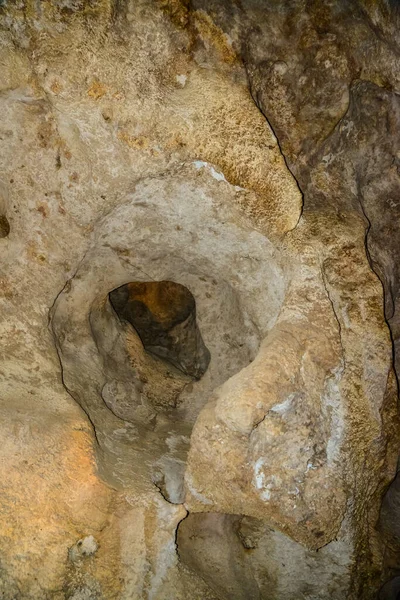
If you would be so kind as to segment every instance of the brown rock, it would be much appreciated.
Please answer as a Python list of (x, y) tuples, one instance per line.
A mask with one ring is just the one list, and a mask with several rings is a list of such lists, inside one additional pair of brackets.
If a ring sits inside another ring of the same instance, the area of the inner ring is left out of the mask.
[(142, 0), (138, 1), (5, 2), (1, 7), (0, 126), (0, 239), (2, 263), (0, 277), (1, 399), (0, 596), (8, 600), (257, 599), (373, 600), (383, 582), (382, 597), (394, 592), (399, 566), (398, 479), (386, 495), (377, 529), (382, 498), (395, 474), (398, 446), (397, 387), (393, 368), (392, 335), (397, 357), (399, 276), (398, 271), (399, 14), (387, 2), (254, 2)]

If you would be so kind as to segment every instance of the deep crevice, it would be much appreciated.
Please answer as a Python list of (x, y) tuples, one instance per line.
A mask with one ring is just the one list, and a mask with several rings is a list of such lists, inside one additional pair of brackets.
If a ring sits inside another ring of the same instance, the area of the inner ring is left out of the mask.
[(57, 340), (52, 327), (50, 328), (53, 338), (56, 351), (60, 367), (60, 377), (62, 385), (67, 393), (79, 406), (84, 412), (92, 428), (96, 444), (100, 449), (100, 444), (97, 433), (95, 424), (90, 415), (90, 414), (73, 395), (66, 385), (64, 378), (64, 371), (59, 349), (58, 347)]
[(253, 91), (253, 88), (250, 75), (248, 70), (247, 63), (243, 62), (244, 66), (248, 83), (248, 87), (250, 95), (255, 105), (263, 117), (266, 121), (272, 132), (275, 137), (280, 153), (285, 163), (286, 167), (292, 176), (301, 195), (302, 200), (302, 204), (300, 212), (299, 217), (294, 227), (286, 233), (288, 233), (296, 229), (302, 217), (304, 210), (304, 194), (301, 188), (298, 180), (294, 174), (288, 163), (285, 153), (283, 151), (279, 138), (270, 121), (261, 106)]
[[(367, 223), (364, 239), (364, 245), (367, 258), (371, 269), (375, 274), (379, 280), (382, 286), (383, 300), (383, 311), (384, 319), (387, 325), (391, 341), (392, 359), (393, 369), (395, 374), (397, 386), (397, 394), (399, 391), (399, 375), (396, 368), (395, 343), (392, 328), (386, 313), (386, 307), (387, 293), (385, 282), (383, 279), (382, 275), (376, 267), (376, 262), (372, 259), (369, 247), (368, 240), (372, 225), (365, 208), (362, 195), (359, 190), (358, 195), (359, 206)], [(395, 305), (394, 300), (391, 296), (390, 300), (393, 306), (393, 315), (395, 311)], [(356, 172), (357, 184), (358, 190), (360, 189), (358, 172)]]
[(8, 236), (10, 232), (10, 225), (6, 215), (2, 214), (0, 214), (0, 238), (4, 238)]

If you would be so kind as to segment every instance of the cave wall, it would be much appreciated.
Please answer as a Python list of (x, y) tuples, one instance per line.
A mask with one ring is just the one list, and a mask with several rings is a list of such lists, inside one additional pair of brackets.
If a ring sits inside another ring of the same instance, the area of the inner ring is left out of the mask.
[[(1, 392), (0, 596), (5, 599), (199, 599), (222, 600), (373, 599), (388, 579), (384, 598), (395, 598), (395, 577), (400, 573), (397, 478), (394, 483), (399, 446), (396, 374), (398, 329), (399, 57), (398, 10), (385, 2), (243, 1), (115, 0), (5, 1), (0, 5), (0, 120)], [(167, 281), (183, 285), (195, 300), (191, 347), (209, 357), (197, 377), (147, 350), (134, 326), (117, 311), (111, 295), (123, 286)]]

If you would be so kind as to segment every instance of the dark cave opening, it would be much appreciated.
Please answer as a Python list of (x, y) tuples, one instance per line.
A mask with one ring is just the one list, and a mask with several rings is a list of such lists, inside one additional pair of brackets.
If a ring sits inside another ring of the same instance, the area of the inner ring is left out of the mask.
[(119, 318), (124, 320), (131, 324), (138, 334), (146, 351), (155, 356), (169, 363), (186, 375), (196, 380), (200, 379), (207, 370), (210, 360), (210, 353), (205, 345), (196, 321), (196, 302), (188, 288), (172, 281), (152, 281), (150, 282), (130, 282), (112, 291), (109, 295), (110, 301)]

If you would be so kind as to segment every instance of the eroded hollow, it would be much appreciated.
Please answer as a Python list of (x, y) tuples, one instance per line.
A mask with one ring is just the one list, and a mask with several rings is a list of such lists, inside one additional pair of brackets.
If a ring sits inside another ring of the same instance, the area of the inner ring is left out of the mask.
[(10, 232), (10, 225), (8, 220), (6, 216), (2, 214), (0, 214), (0, 238), (4, 238), (8, 236)]
[(170, 281), (156, 281), (154, 282), (131, 282), (116, 289), (109, 294), (110, 301), (117, 315), (131, 324), (138, 334), (146, 351), (168, 362), (186, 375), (198, 381), (206, 371), (210, 362), (210, 353), (204, 343), (196, 321), (196, 305), (194, 297), (184, 285)]
[[(59, 296), (52, 311), (52, 327), (63, 370), (63, 381), (69, 392), (85, 410), (94, 426), (98, 443), (97, 460), (102, 477), (113, 486), (132, 489), (136, 494), (153, 495), (157, 488), (170, 503), (178, 504), (184, 501), (183, 481), (192, 430), (202, 410), (216, 389), (252, 362), (258, 353), (261, 341), (274, 324), (285, 296), (287, 280), (278, 260), (280, 255), (263, 235), (246, 226), (241, 227), (225, 206), (220, 210), (218, 201), (195, 190), (191, 197), (186, 186), (181, 190), (179, 180), (172, 179), (167, 187), (169, 196), (153, 194), (144, 202), (133, 197), (107, 217), (99, 239), (102, 247), (95, 246), (89, 251), (72, 281)], [(147, 234), (156, 217), (158, 225), (157, 237)], [(182, 212), (182, 192), (191, 210)], [(198, 238), (191, 236), (195, 220)], [(129, 304), (131, 289), (133, 305)]]
[(252, 568), (250, 549), (254, 548), (255, 544), (248, 530), (248, 522), (252, 525), (254, 520), (244, 518), (239, 515), (235, 515), (216, 513), (190, 513), (179, 525), (177, 535), (177, 545), (180, 561), (194, 573), (197, 573), (218, 596), (222, 600), (260, 600), (260, 590)]

